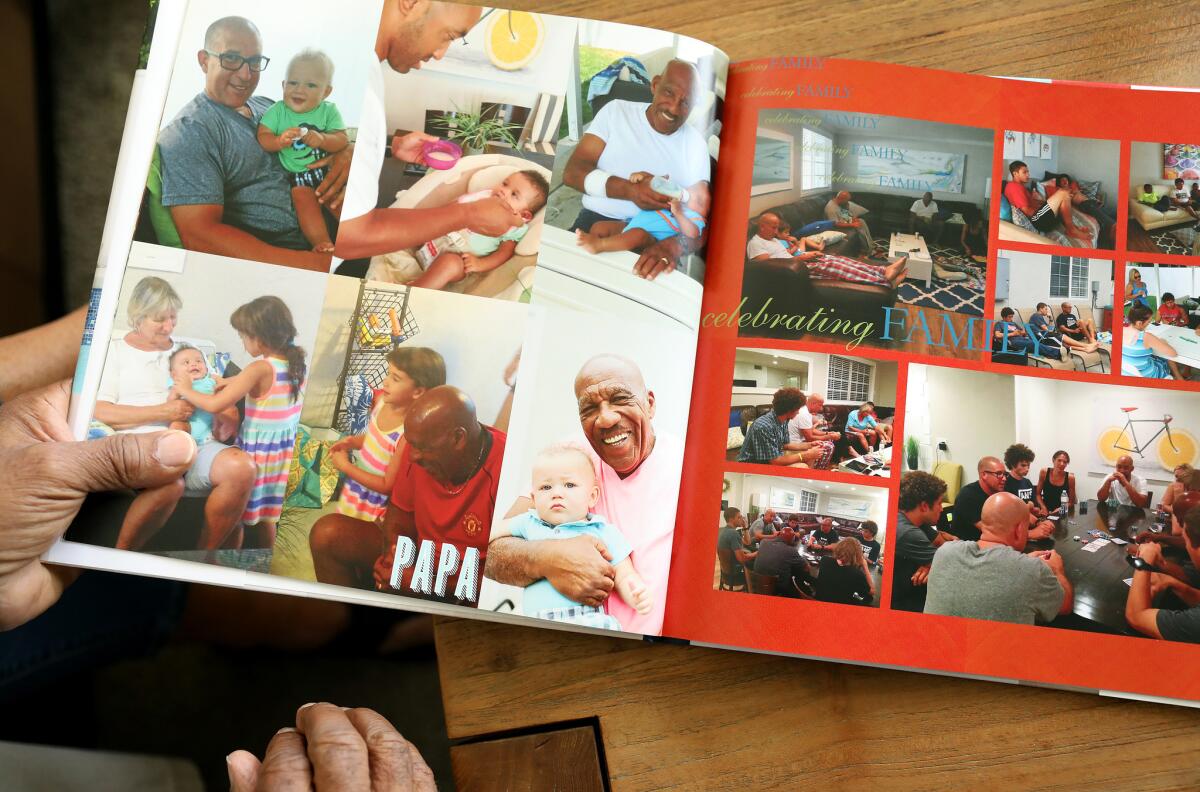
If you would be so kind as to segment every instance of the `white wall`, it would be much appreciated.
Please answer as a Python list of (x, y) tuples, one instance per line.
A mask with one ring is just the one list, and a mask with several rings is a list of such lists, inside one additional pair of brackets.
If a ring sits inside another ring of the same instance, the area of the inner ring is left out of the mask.
[[(1056, 315), (1061, 299), (1050, 299), (1049, 294), (1050, 270), (1050, 255), (1020, 251), (1006, 250), (999, 253), (1009, 261), (1009, 295), (1007, 300), (996, 300), (997, 308), (1009, 306), (1019, 309), (1031, 308), (1039, 302), (1046, 302), (1052, 306)], [(1090, 307), (1090, 281), (1097, 281), (1101, 284), (1096, 305), (1111, 305), (1113, 294), (1113, 262), (1102, 259), (1090, 259), (1088, 272), (1089, 292), (1086, 298), (1073, 298), (1072, 302)]]
[[(775, 391), (786, 385), (785, 378), (796, 373), (796, 367), (794, 362), (789, 365), (789, 361), (800, 361), (807, 366), (807, 377), (802, 377), (798, 386), (805, 394), (818, 393), (827, 396), (829, 354), (760, 349), (753, 351), (777, 355), (779, 359), (779, 367), (774, 367), (769, 363), (735, 358), (733, 379), (754, 379), (758, 381), (758, 387), (740, 386), (733, 388), (731, 406), (752, 406), (769, 403)], [(871, 399), (878, 406), (894, 407), (896, 403), (897, 364), (889, 361), (876, 361), (850, 356), (842, 356), (854, 360), (859, 360), (871, 364), (873, 371), (870, 386)], [(826, 400), (830, 404), (848, 404), (848, 402)]]
[(940, 454), (941, 460), (957, 462), (963, 466), (965, 483), (976, 480), (976, 464), (982, 456), (999, 455), (1012, 443), (1016, 432), (1012, 376), (919, 365), (909, 365), (905, 431), (907, 436), (915, 437), (921, 446), (920, 468), (926, 470), (933, 468), (935, 442), (945, 439), (950, 449)]
[[(475, 402), (478, 419), (485, 424), (493, 424), (510, 389), (502, 382), (504, 368), (520, 348), (525, 337), (529, 307), (519, 303), (466, 296), (455, 293), (413, 288), (409, 298), (409, 310), (420, 331), (405, 343), (435, 349), (446, 360), (447, 384), (462, 388)], [(338, 389), (336, 378), (341, 372), (349, 336), (348, 323), (357, 300), (360, 280), (330, 275), (331, 284), (323, 313), (313, 376), (302, 420), (309, 426), (331, 426)], [(374, 287), (403, 291), (405, 287), (370, 284)]]
[(1099, 180), (1102, 184), (1102, 191), (1107, 195), (1106, 206), (1114, 206), (1114, 201), (1125, 197), (1118, 194), (1119, 141), (1057, 136), (1056, 142), (1059, 172), (1066, 172), (1076, 179), (1083, 179), (1091, 181)]
[(1174, 266), (1132, 263), (1126, 267), (1126, 279), (1131, 269), (1138, 269), (1151, 295), (1159, 298), (1157, 303), (1161, 304), (1161, 296), (1163, 292), (1171, 292), (1177, 299), (1187, 296), (1196, 297), (1200, 292), (1200, 268), (1185, 266)]
[(162, 120), (163, 127), (172, 120), (181, 107), (204, 89), (204, 75), (197, 61), (197, 52), (203, 48), (205, 30), (215, 20), (232, 15), (244, 16), (254, 23), (262, 35), (263, 54), (271, 59), (266, 70), (261, 73), (256, 95), (279, 99), (288, 61), (305, 48), (316, 48), (325, 52), (335, 63), (333, 91), (327, 100), (336, 104), (348, 127), (357, 127), (378, 29), (382, 0), (360, 0), (351, 13), (336, 10), (328, 4), (314, 0), (258, 0), (251, 4), (238, 0), (190, 0), (180, 37), (178, 52)]
[(1163, 143), (1132, 142), (1131, 146), (1130, 169), (1130, 185), (1139, 187), (1145, 183), (1158, 184), (1164, 183), (1162, 163), (1163, 155)]
[[(756, 501), (759, 515), (767, 508), (772, 488), (794, 491), (809, 490), (817, 493), (817, 505), (815, 513), (828, 514), (828, 501), (831, 496), (854, 500), (867, 500), (871, 504), (867, 519), (872, 519), (881, 527), (877, 541), (884, 545), (887, 522), (888, 491), (882, 488), (811, 481), (787, 477), (778, 477), (753, 474), (726, 473), (725, 478), (731, 481), (730, 490), (722, 496), (730, 505), (738, 508), (745, 514), (749, 513), (752, 496)], [(719, 514), (715, 514), (719, 525), (723, 524), (723, 517)]]
[(230, 316), (236, 308), (260, 296), (276, 295), (289, 307), (298, 333), (296, 343), (307, 351), (311, 359), (327, 276), (323, 274), (233, 259), (195, 252), (185, 252), (181, 273), (139, 267), (136, 247), (122, 282), (112, 337), (118, 338), (130, 329), (127, 318), (128, 299), (137, 283), (147, 276), (159, 277), (171, 284), (184, 304), (179, 312), (175, 335), (214, 342), (217, 351), (229, 353), (233, 362), (243, 369), (254, 359), (246, 353), (236, 330), (229, 323)]

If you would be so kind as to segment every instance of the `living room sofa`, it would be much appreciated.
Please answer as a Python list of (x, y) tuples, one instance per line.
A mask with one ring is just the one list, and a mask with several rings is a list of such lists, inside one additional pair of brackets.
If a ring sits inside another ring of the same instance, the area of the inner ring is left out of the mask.
[[(1137, 222), (1144, 230), (1148, 231), (1190, 222), (1194, 223), (1195, 219), (1188, 213), (1181, 208), (1172, 206), (1165, 213), (1147, 204), (1139, 203), (1138, 198), (1142, 192), (1143, 183), (1129, 185), (1129, 217)], [(1156, 198), (1170, 193), (1174, 189), (1173, 184), (1161, 183), (1151, 183)]]

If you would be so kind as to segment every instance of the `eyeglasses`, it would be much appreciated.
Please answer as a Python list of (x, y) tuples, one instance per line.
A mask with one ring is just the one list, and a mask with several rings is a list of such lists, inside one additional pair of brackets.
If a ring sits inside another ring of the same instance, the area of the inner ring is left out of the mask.
[(1007, 477), (1007, 471), (995, 471), (985, 470), (980, 473), (980, 475), (987, 475), (1002, 479)]
[(261, 72), (266, 69), (270, 61), (269, 57), (258, 55), (247, 57), (235, 52), (218, 53), (205, 50), (206, 54), (218, 58), (222, 68), (231, 71), (238, 71), (246, 64), (252, 72)]

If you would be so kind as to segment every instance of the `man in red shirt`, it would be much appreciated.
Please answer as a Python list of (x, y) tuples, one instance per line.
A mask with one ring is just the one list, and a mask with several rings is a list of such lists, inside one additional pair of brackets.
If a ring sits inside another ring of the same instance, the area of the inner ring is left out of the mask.
[(472, 605), (476, 602), (494, 510), (506, 435), (478, 422), (472, 400), (458, 388), (446, 385), (431, 389), (413, 403), (405, 419), (404, 447), (390, 504), (381, 524), (346, 518), (314, 529), (311, 542), (317, 579), (323, 582), (375, 588), (386, 592)]
[(1162, 295), (1162, 302), (1158, 309), (1159, 317), (1159, 321), (1165, 324), (1184, 327), (1188, 326), (1187, 314), (1183, 309), (1176, 301), (1172, 292), (1164, 292)]
[(1020, 211), (1027, 216), (1039, 232), (1046, 233), (1054, 229), (1060, 218), (1066, 233), (1071, 237), (1091, 242), (1089, 230), (1075, 227), (1072, 215), (1072, 200), (1069, 190), (1055, 190), (1045, 202), (1027, 187), (1031, 177), (1028, 168), (1024, 162), (1017, 160), (1009, 164), (1010, 180), (1005, 186), (1003, 193), (1014, 209)]

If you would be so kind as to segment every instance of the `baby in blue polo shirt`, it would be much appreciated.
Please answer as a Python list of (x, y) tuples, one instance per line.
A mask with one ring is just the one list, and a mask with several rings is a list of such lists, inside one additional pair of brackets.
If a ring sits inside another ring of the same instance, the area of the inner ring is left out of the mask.
[[(491, 539), (509, 535), (527, 540), (568, 539), (588, 534), (603, 541), (612, 559), (615, 575), (615, 594), (641, 614), (647, 614), (652, 608), (652, 595), (630, 558), (632, 547), (617, 528), (591, 512), (600, 497), (593, 461), (581, 448), (565, 444), (548, 447), (540, 452), (534, 462), (532, 473), (532, 498), (535, 508), (497, 528)], [(622, 630), (619, 621), (603, 609), (581, 605), (562, 594), (545, 578), (525, 586), (521, 611), (526, 615), (601, 629)]]
[[(669, 210), (641, 210), (626, 223), (616, 221), (595, 223), (588, 232), (576, 230), (577, 243), (590, 253), (637, 250), (657, 241), (680, 235), (693, 239), (699, 238), (704, 228), (711, 201), (707, 183), (702, 181), (683, 189), (672, 197)], [(652, 174), (645, 172), (635, 172), (628, 178), (634, 184), (654, 178)]]

